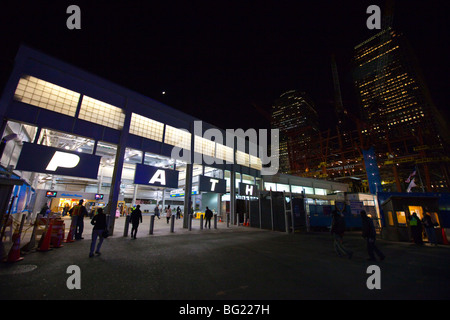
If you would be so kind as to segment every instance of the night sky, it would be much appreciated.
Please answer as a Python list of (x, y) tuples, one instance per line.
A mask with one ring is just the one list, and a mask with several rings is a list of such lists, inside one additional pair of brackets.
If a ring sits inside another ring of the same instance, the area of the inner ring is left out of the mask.
[[(263, 113), (270, 113), (272, 102), (286, 90), (297, 89), (307, 92), (311, 97), (321, 118), (322, 130), (335, 125), (333, 116), (334, 98), (330, 61), (331, 53), (336, 56), (344, 105), (356, 113), (356, 97), (351, 78), (351, 60), (354, 47), (379, 31), (366, 29), (366, 8), (373, 3), (384, 9), (384, 1), (185, 1), (62, 1), (2, 1), (0, 13), (0, 61), (3, 80), (9, 75), (7, 66), (13, 59), (21, 42), (22, 43), (183, 111), (222, 128), (269, 128), (270, 124)], [(448, 119), (449, 77), (449, 6), (446, 1), (403, 1), (395, 1), (394, 27), (406, 35), (417, 55), (434, 102)], [(65, 8), (76, 3), (81, 9), (81, 30), (68, 30), (66, 26), (68, 15)]]

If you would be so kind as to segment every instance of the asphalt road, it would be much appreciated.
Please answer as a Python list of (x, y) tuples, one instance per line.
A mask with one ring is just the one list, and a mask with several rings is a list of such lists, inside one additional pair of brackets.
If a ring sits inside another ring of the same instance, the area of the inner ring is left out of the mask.
[[(366, 268), (374, 264), (367, 260), (365, 243), (358, 233), (348, 234), (345, 238), (345, 245), (354, 252), (352, 259), (340, 258), (334, 252), (330, 235), (325, 233), (291, 234), (239, 227), (217, 229), (187, 231), (157, 236), (138, 234), (137, 240), (117, 235), (104, 241), (100, 256), (88, 257), (90, 243), (89, 234), (85, 232), (86, 239), (66, 244), (61, 248), (45, 252), (33, 252), (26, 255), (22, 261), (10, 264), (4, 263), (0, 264), (0, 299), (83, 299), (87, 300), (106, 299), (193, 300), (268, 300), (335, 299), (450, 299), (450, 274), (448, 267), (450, 260), (450, 246), (418, 247), (409, 243), (401, 243), (378, 240), (378, 245), (388, 258), (378, 263), (381, 289), (368, 289), (366, 282), (371, 275)], [(80, 289), (68, 289), (67, 282), (80, 285)], [(74, 273), (67, 268), (74, 265), (78, 267), (79, 272)], [(76, 275), (80, 275), (77, 283), (74, 279)]]

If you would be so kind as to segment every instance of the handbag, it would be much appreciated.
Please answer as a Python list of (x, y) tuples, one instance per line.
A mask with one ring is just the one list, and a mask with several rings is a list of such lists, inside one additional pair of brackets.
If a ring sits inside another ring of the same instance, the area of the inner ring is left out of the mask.
[(102, 237), (105, 238), (109, 237), (109, 233), (108, 229), (105, 229), (102, 233)]

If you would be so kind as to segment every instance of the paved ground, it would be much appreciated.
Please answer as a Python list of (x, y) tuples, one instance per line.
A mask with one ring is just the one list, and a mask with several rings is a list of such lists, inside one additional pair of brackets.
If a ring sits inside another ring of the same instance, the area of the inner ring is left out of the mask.
[[(368, 262), (364, 242), (358, 233), (347, 234), (344, 242), (354, 253), (352, 260), (336, 257), (329, 234), (323, 233), (297, 234), (287, 234), (244, 227), (226, 228), (225, 223), (219, 223), (219, 229), (199, 230), (198, 221), (194, 221), (194, 231), (188, 231), (180, 226), (175, 233), (169, 233), (165, 220), (158, 221), (153, 236), (148, 235), (147, 216), (136, 241), (123, 236), (123, 218), (117, 219), (114, 237), (106, 239), (100, 256), (88, 258), (90, 226), (87, 220), (84, 239), (47, 252), (34, 252), (27, 254), (21, 262), (0, 265), (0, 299), (87, 299), (236, 300), (249, 299), (253, 300), (342, 299), (450, 299), (450, 273), (447, 268), (450, 263), (450, 246), (420, 247), (407, 243), (388, 242), (379, 240), (378, 245), (387, 257), (385, 261), (378, 263), (381, 273), (381, 289), (368, 290), (366, 283), (369, 276), (367, 269), (372, 263)], [(67, 279), (72, 275), (66, 271), (70, 265), (79, 266), (81, 274), (81, 289), (68, 290)]]

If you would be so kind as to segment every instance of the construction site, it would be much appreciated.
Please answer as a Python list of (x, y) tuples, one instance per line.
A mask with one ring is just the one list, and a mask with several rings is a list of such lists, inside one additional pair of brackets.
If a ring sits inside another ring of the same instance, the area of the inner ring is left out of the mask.
[[(352, 64), (354, 85), (358, 98), (358, 112), (350, 112), (342, 102), (341, 91), (338, 72), (334, 56), (331, 60), (331, 72), (333, 79), (336, 126), (325, 131), (317, 131), (314, 121), (306, 125), (280, 129), (280, 139), (286, 142), (289, 165), (286, 173), (299, 176), (332, 180), (347, 183), (353, 192), (450, 192), (448, 144), (450, 140), (446, 122), (433, 103), (419, 67), (418, 62), (405, 36), (393, 29), (393, 2), (388, 0), (383, 17), (383, 30), (355, 47)], [(375, 190), (369, 190), (370, 178), (377, 177), (379, 182)], [(364, 162), (364, 153), (368, 150), (372, 151), (371, 164)], [(368, 174), (368, 166), (376, 166), (375, 171)]]

